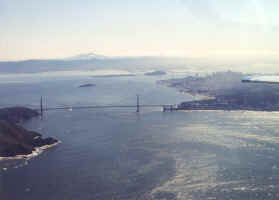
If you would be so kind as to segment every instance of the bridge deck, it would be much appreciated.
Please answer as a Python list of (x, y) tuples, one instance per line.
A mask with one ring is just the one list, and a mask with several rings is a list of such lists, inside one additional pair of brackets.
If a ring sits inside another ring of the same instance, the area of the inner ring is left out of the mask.
[[(102, 106), (71, 106), (55, 107), (46, 107), (42, 109), (43, 111), (60, 110), (77, 109), (90, 109), (107, 108), (137, 108), (137, 105), (106, 105)], [(142, 108), (145, 107), (168, 107), (171, 105), (140, 105), (138, 106)], [(42, 110), (40, 109), (36, 109), (37, 111)]]

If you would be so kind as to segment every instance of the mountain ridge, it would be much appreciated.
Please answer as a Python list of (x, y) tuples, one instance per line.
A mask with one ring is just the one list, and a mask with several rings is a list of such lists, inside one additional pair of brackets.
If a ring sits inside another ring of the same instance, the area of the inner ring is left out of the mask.
[(87, 53), (86, 53), (75, 55), (77, 56), (67, 57), (62, 60), (70, 61), (77, 60), (85, 60), (98, 59), (105, 60), (103, 59), (108, 59), (109, 57), (102, 55), (91, 52)]

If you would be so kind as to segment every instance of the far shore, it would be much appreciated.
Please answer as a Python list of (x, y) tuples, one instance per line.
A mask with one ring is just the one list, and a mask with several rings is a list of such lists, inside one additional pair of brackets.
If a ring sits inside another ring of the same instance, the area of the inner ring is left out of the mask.
[(247, 75), (239, 72), (226, 71), (228, 72), (218, 72), (204, 76), (189, 76), (182, 78), (157, 81), (161, 84), (178, 89), (181, 92), (189, 94), (194, 97), (196, 97), (196, 100), (183, 102), (178, 105), (178, 110), (219, 110), (230, 111), (234, 110), (239, 111), (265, 111), (270, 112), (279, 111), (279, 89), (278, 85), (274, 85), (262, 83), (245, 83), (241, 80)]

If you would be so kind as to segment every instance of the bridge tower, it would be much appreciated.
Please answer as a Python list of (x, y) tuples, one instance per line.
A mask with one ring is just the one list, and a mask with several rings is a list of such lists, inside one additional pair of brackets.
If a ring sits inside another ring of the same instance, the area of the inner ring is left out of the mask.
[(136, 112), (139, 113), (140, 112), (139, 107), (139, 95), (137, 95), (137, 108)]
[(41, 120), (43, 117), (43, 97), (41, 95), (40, 104), (40, 108)]

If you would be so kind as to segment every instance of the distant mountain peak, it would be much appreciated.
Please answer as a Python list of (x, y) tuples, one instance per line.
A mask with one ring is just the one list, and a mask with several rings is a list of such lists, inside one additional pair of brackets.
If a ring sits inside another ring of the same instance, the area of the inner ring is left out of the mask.
[(87, 53), (85, 54), (79, 54), (79, 55), (67, 58), (64, 60), (87, 60), (96, 59), (100, 59), (102, 60), (108, 58), (105, 56), (93, 53)]

